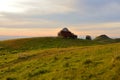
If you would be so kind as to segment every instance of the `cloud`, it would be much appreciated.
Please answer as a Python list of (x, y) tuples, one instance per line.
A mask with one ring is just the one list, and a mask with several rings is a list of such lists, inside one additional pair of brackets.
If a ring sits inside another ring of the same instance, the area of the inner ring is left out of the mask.
[[(119, 17), (120, 11), (120, 1), (118, 0), (85, 0), (68, 0), (62, 1), (54, 0), (50, 1), (50, 0), (8, 0), (10, 3), (12, 7), (16, 7), (18, 11), (18, 13), (2, 12), (0, 12), (0, 15), (4, 16), (5, 18), (14, 19), (23, 19), (27, 18), (28, 19), (37, 18), (50, 20), (55, 21), (69, 23), (79, 23), (98, 22), (105, 22), (103, 21), (109, 22), (120, 21), (120, 15)], [(11, 3), (10, 1), (11, 1), (13, 2)]]
[[(100, 17), (104, 16), (108, 16), (112, 15), (112, 16), (116, 14), (118, 14), (116, 15), (120, 14), (120, 1), (118, 0), (98, 0), (100, 1), (96, 0), (80, 0), (78, 1), (78, 5), (77, 8), (78, 6), (78, 11), (80, 14), (81, 15), (90, 16), (94, 17), (95, 15), (95, 17), (102, 16)], [(80, 11), (79, 9), (80, 6)]]
[[(63, 14), (68, 13), (74, 11), (74, 7), (73, 9), (74, 6), (73, 5), (74, 1), (72, 0), (67, 0), (63, 1), (53, 0), (52, 1), (48, 0), (41, 0), (34, 2), (34, 5), (32, 1), (32, 3), (28, 2), (27, 5), (31, 7), (31, 8), (28, 9), (28, 12), (31, 12), (33, 14), (45, 15), (46, 14), (58, 14), (56, 13), (60, 14), (65, 13)], [(35, 6), (30, 6), (33, 5)]]
[(7, 36), (57, 36), (58, 29), (59, 30), (61, 29), (57, 28), (53, 28), (55, 29), (47, 28), (0, 28), (0, 32), (1, 30), (0, 35)]
[(113, 37), (119, 37), (120, 35), (119, 36), (120, 32), (120, 22), (109, 22), (107, 23), (96, 23), (92, 24), (94, 23), (90, 24), (78, 24), (72, 25), (70, 26), (72, 30), (73, 29), (78, 35), (83, 35), (81, 36), (85, 35), (89, 35), (96, 36), (103, 34), (105, 34), (109, 35)]
[(53, 0), (52, 1), (48, 0), (8, 0), (4, 1), (1, 1), (1, 7), (3, 8), (0, 8), (0, 12), (7, 13), (20, 13), (29, 15), (32, 14), (30, 15), (37, 14), (42, 15), (53, 14), (60, 13), (58, 14), (66, 13), (74, 11), (73, 7), (74, 1), (72, 0), (67, 0), (63, 1)]
[(14, 19), (10, 20), (12, 19), (6, 19), (4, 20), (0, 20), (0, 27), (3, 28), (13, 28), (11, 29), (16, 28), (20, 28), (18, 29), (23, 28), (53, 28), (58, 27), (58, 25), (62, 24), (62, 23), (55, 21), (51, 21), (43, 19), (20, 19), (18, 20)]
[[(0, 28), (0, 35), (9, 35), (14, 36), (12, 35), (18, 36), (16, 35), (21, 36), (56, 36), (59, 31), (60, 30), (65, 26), (58, 26), (58, 24), (66, 25), (63, 23), (56, 22), (52, 21), (54, 22), (43, 20), (31, 20), (29, 21), (20, 21), (20, 22), (18, 21), (14, 22), (16, 21), (11, 22), (13, 21), (8, 21), (8, 23), (4, 23), (4, 25), (4, 26)], [(120, 31), (120, 22), (109, 22), (107, 23), (99, 23), (83, 24), (74, 24), (66, 26), (67, 27), (74, 33), (80, 36), (90, 35), (94, 36), (94, 37), (102, 34), (106, 34), (113, 37), (119, 37)], [(7, 27), (5, 24), (8, 24)], [(11, 23), (13, 24), (10, 24)], [(22, 25), (19, 25), (20, 24)]]
[(0, 14), (1, 12), (12, 13), (19, 13), (24, 12), (26, 8), (21, 7), (19, 3), (23, 1), (24, 0), (2, 0), (4, 1), (0, 1)]
[(84, 24), (79, 24), (71, 25), (74, 27), (75, 25), (76, 30), (85, 30), (89, 31), (94, 30), (109, 30), (107, 31), (115, 30), (119, 30), (120, 32), (119, 27), (120, 29), (120, 22), (111, 22), (105, 23), (107, 22), (103, 23), (98, 23)]

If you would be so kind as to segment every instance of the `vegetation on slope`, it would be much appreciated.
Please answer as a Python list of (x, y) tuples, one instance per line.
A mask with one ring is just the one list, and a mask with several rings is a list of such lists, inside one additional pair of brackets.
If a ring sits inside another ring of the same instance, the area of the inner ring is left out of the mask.
[(68, 48), (56, 48), (40, 50), (34, 50), (23, 52), (22, 52), (15, 54), (0, 54), (0, 80), (120, 80), (120, 43), (118, 43), (116, 44), (103, 45), (89, 46), (78, 47)]
[(5, 51), (6, 50), (10, 52), (11, 53), (23, 52), (29, 50), (43, 49), (58, 48), (65, 48), (69, 47), (82, 46), (87, 46), (100, 44), (100, 43), (96, 41), (92, 41), (79, 39), (68, 39), (53, 37), (40, 37), (36, 38), (32, 38), (18, 39), (13, 40), (1, 41), (0, 44), (1, 49), (0, 47), (0, 49)]

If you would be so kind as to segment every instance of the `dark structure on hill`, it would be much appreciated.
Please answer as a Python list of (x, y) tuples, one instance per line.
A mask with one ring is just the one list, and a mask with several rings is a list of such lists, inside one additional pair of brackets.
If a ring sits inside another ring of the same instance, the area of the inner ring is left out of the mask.
[(76, 35), (71, 32), (66, 28), (64, 28), (58, 33), (58, 37), (67, 38), (77, 39), (77, 35)]
[(92, 40), (91, 36), (90, 35), (86, 35), (86, 40)]
[(111, 40), (111, 38), (106, 35), (101, 35), (97, 37), (93, 40)]

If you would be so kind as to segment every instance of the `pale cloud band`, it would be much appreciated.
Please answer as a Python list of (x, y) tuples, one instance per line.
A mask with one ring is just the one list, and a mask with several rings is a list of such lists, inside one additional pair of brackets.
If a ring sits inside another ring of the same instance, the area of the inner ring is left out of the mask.
[(72, 12), (74, 10), (73, 7), (74, 1), (72, 0), (67, 0), (63, 1), (55, 0), (49, 1), (51, 0), (3, 0), (5, 1), (0, 1), (0, 12), (9, 13), (20, 13), (29, 14), (27, 15), (32, 14), (36, 14), (43, 15), (59, 13), (65, 13)]
[[(113, 37), (119, 37), (120, 28), (119, 30), (119, 28), (120, 22), (115, 22), (113, 23), (106, 23), (90, 24), (83, 24), (71, 25), (71, 26), (69, 25), (70, 30), (77, 34), (77, 35), (82, 36), (88, 35), (97, 36), (103, 34), (107, 34)], [(0, 28), (1, 34), (4, 35), (2, 34), (7, 35), (9, 35), (14, 36), (12, 35), (19, 36), (17, 35), (22, 36), (57, 36), (57, 34), (61, 28), (59, 27), (53, 26), (55, 25), (54, 23), (48, 26), (48, 24), (46, 27), (39, 26), (35, 27), (32, 26), (39, 25), (41, 24), (32, 23), (32, 25), (31, 23), (29, 27), (30, 27), (29, 29), (27, 25), (27, 27), (9, 27), (10, 28), (6, 27), (6, 28), (4, 27)], [(47, 24), (45, 23), (43, 23), (44, 26)], [(53, 25), (51, 29), (50, 26), (52, 25)], [(17, 26), (16, 23), (15, 25)], [(19, 26), (19, 24), (17, 25)], [(40, 28), (41, 27), (43, 28)]]

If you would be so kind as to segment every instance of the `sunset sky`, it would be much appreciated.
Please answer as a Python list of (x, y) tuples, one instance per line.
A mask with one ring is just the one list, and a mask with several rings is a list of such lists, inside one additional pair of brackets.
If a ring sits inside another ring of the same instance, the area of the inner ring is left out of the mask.
[(62, 28), (67, 27), (71, 31), (79, 36), (91, 35), (92, 36), (97, 36), (101, 34), (106, 34), (111, 37), (120, 37), (120, 0), (0, 0), (0, 36), (56, 36), (58, 31), (60, 31)]

